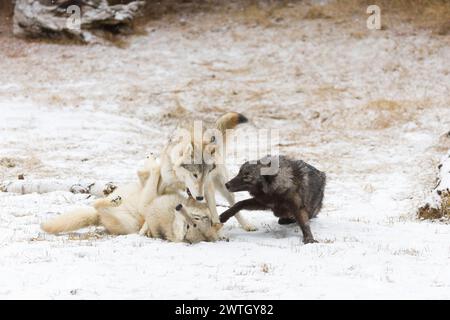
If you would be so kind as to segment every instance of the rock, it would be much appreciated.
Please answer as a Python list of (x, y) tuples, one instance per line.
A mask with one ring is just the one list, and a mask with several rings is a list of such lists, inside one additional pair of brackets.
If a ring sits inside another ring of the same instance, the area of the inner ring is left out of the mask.
[(134, 1), (127, 4), (109, 5), (107, 0), (17, 0), (14, 11), (13, 24), (13, 31), (16, 36), (33, 37), (58, 38), (72, 38), (80, 40), (83, 42), (93, 42), (100, 35), (106, 32), (117, 34), (128, 30), (133, 20), (139, 13), (145, 2), (143, 1)]

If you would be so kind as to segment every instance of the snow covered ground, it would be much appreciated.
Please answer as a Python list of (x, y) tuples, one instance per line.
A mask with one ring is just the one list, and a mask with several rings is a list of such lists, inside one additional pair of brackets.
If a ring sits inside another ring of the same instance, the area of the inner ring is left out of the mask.
[[(256, 232), (244, 232), (233, 219), (223, 228), (230, 241), (192, 245), (170, 243), (138, 236), (109, 236), (94, 228), (69, 235), (54, 236), (41, 233), (39, 223), (76, 205), (89, 204), (91, 199), (64, 191), (26, 195), (0, 193), (0, 298), (129, 299), (210, 298), (310, 299), (315, 298), (450, 298), (450, 225), (443, 223), (417, 221), (415, 214), (433, 186), (437, 162), (448, 147), (438, 138), (450, 128), (450, 37), (436, 37), (423, 30), (412, 30), (407, 26), (398, 30), (367, 31), (363, 20), (351, 24), (325, 20), (294, 19), (288, 14), (293, 7), (279, 13), (281, 18), (264, 24), (218, 13), (175, 14), (166, 20), (155, 20), (147, 26), (147, 34), (133, 37), (127, 47), (61, 45), (5, 39), (0, 44), (0, 181), (13, 180), (21, 173), (27, 180), (52, 179), (88, 179), (123, 182), (133, 180), (137, 165), (149, 151), (158, 153), (176, 124), (188, 115), (213, 120), (224, 111), (233, 110), (245, 113), (256, 128), (280, 129), (280, 152), (305, 160), (328, 174), (324, 208), (311, 225), (318, 244), (303, 245), (298, 226), (280, 226), (270, 212), (243, 212), (259, 228)], [(231, 174), (237, 173), (238, 165), (230, 166)]]

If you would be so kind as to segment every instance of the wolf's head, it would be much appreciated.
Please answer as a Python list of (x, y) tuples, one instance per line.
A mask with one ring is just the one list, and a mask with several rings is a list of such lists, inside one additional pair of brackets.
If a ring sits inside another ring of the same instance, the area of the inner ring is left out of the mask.
[(213, 224), (211, 219), (210, 212), (207, 205), (200, 203), (196, 203), (193, 199), (192, 201), (188, 200), (185, 205), (179, 204), (176, 208), (176, 214), (181, 214), (184, 218), (186, 222), (185, 236), (185, 240), (191, 243), (195, 243), (201, 241), (216, 241), (219, 236), (219, 231), (223, 225), (221, 224)]
[[(263, 192), (267, 192), (278, 171), (278, 158), (267, 156), (255, 162), (245, 162), (241, 167), (236, 177), (227, 182), (225, 185), (230, 192), (247, 191), (251, 193)], [(276, 164), (276, 170), (272, 167)]]
[[(192, 197), (198, 201), (202, 201), (204, 197), (204, 187), (210, 173), (216, 167), (215, 163), (207, 163), (203, 160), (202, 155), (198, 158), (198, 148), (194, 148), (193, 143), (186, 143), (181, 153), (173, 157), (174, 167), (174, 172), (178, 180), (185, 184), (188, 192), (192, 195)], [(200, 159), (200, 161), (196, 161), (196, 159)]]

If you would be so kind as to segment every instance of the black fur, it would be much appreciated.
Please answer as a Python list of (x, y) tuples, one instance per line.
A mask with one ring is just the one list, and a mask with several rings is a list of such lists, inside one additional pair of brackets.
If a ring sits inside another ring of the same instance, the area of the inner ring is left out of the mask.
[(239, 113), (238, 116), (238, 122), (239, 124), (246, 123), (248, 122), (248, 118), (244, 116), (245, 115)]
[(254, 163), (245, 162), (241, 167), (238, 175), (228, 182), (226, 184), (227, 189), (232, 192), (243, 191), (248, 191), (253, 198), (248, 199), (238, 202), (233, 206), (220, 215), (220, 221), (223, 223), (242, 209), (253, 210), (258, 210), (271, 209), (275, 216), (279, 217), (279, 224), (286, 224), (295, 220), (301, 227), (303, 234), (303, 241), (306, 243), (316, 242), (311, 232), (309, 224), (309, 219), (315, 217), (321, 209), (326, 181), (325, 173), (318, 170), (312, 166), (300, 160), (292, 160), (284, 156), (278, 156), (278, 173), (271, 175), (261, 175), (261, 168), (267, 168), (276, 164), (276, 157), (266, 157)]

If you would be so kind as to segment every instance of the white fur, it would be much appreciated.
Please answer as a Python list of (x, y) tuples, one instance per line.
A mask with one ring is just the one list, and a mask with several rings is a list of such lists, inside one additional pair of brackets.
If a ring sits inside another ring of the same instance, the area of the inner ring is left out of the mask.
[(108, 197), (96, 200), (93, 204), (94, 207), (80, 208), (45, 222), (41, 224), (41, 228), (45, 231), (51, 233), (59, 233), (72, 231), (92, 225), (101, 225), (105, 227), (110, 234), (128, 234), (138, 232), (144, 222), (144, 218), (142, 212), (146, 205), (152, 201), (159, 179), (159, 173), (160, 169), (154, 158), (149, 157), (146, 161), (143, 168), (138, 171), (139, 182), (132, 183), (124, 186), (120, 186), (111, 193)]
[[(218, 231), (222, 225), (212, 225), (211, 218), (207, 206), (192, 200), (188, 200), (179, 194), (168, 194), (157, 197), (151, 204), (147, 206), (144, 212), (146, 222), (145, 226), (141, 229), (140, 233), (150, 237), (166, 239), (175, 242), (183, 242), (196, 243), (202, 241), (216, 241), (219, 237)], [(191, 223), (183, 216), (181, 212), (175, 210), (175, 207), (180, 204), (183, 204), (183, 209), (187, 212), (190, 217)]]
[[(127, 234), (138, 233), (152, 237), (160, 237), (170, 241), (195, 243), (201, 241), (217, 241), (220, 226), (212, 226), (209, 210), (205, 205), (194, 201), (190, 201), (178, 194), (172, 194), (156, 196), (159, 179), (160, 167), (153, 158), (149, 158), (142, 169), (138, 171), (139, 182), (120, 187), (107, 197), (95, 201), (93, 207), (81, 208), (54, 218), (40, 225), (43, 230), (50, 233), (57, 233), (68, 232), (92, 225), (103, 225), (110, 234)], [(188, 215), (203, 217), (202, 221), (197, 223), (195, 229), (192, 225), (188, 228), (188, 223), (182, 214), (174, 210), (178, 204), (182, 204)]]

